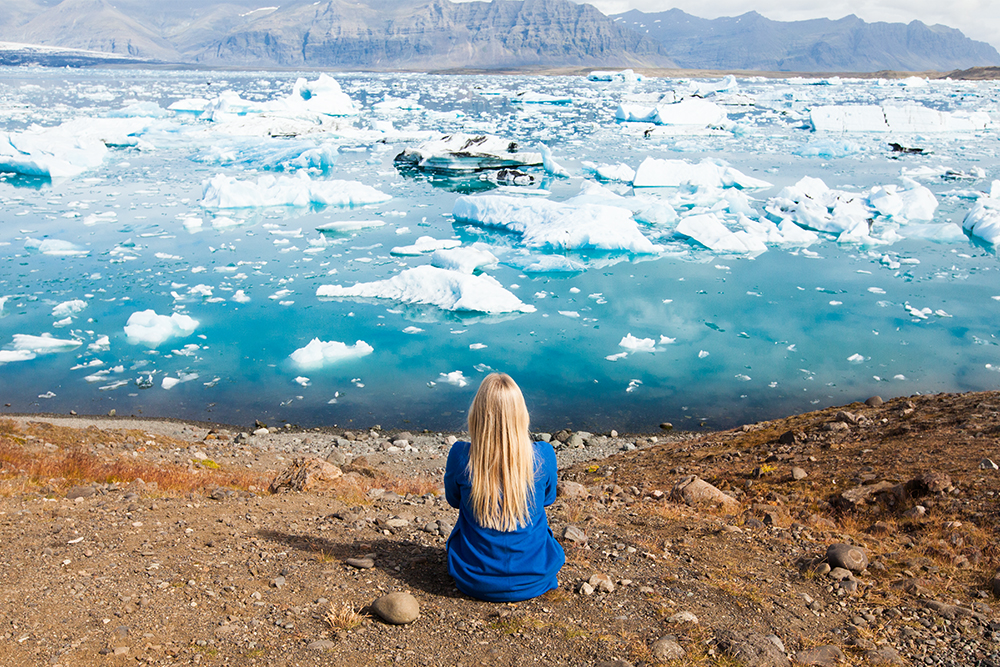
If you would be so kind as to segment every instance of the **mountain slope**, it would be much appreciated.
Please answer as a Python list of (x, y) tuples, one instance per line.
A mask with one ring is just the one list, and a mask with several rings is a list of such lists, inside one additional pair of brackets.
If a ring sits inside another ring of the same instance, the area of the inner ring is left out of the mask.
[(634, 10), (614, 17), (619, 23), (663, 44), (668, 54), (683, 67), (705, 69), (732, 69), (778, 71), (864, 71), (896, 70), (913, 71), (962, 69), (976, 66), (1000, 64), (1000, 53), (990, 45), (967, 38), (959, 31), (939, 25), (928, 26), (918, 21), (908, 23), (868, 23), (852, 15), (835, 21), (824, 19), (790, 22), (773, 21), (755, 12), (712, 20), (699, 18), (676, 9), (659, 13), (645, 13)]
[(589, 5), (578, 5), (566, 0), (496, 0), (492, 2), (451, 3), (446, 0), (420, 0), (351, 2), (347, 0), (328, 0), (316, 3), (305, 0), (285, 6), (230, 33), (211, 48), (195, 56), (198, 61), (216, 64), (264, 64), (384, 68), (416, 68), (553, 66), (557, 65), (674, 66), (660, 45), (618, 25)]

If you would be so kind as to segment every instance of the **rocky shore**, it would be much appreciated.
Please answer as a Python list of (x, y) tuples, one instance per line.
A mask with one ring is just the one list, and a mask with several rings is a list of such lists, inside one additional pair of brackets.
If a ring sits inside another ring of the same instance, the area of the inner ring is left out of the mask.
[(559, 497), (547, 515), (568, 556), (558, 589), (532, 601), (498, 605), (472, 600), (455, 591), (444, 560), (444, 544), (457, 515), (441, 496), (440, 477), (451, 444), (460, 433), (271, 429), (261, 424), (236, 431), (175, 422), (21, 416), (0, 420), (0, 654), (4, 665), (211, 664), (248, 665), (659, 665), (1000, 665), (1000, 392), (874, 400), (715, 433), (597, 434), (563, 432), (538, 435), (554, 442), (560, 467)]

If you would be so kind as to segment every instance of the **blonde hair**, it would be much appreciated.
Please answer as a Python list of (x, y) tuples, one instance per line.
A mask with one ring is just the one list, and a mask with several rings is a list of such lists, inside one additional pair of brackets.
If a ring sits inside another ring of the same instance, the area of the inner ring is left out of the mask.
[(471, 485), (469, 504), (476, 520), (481, 526), (505, 532), (511, 532), (530, 523), (531, 506), (534, 500), (534, 449), (529, 433), (529, 416), (522, 393), (511, 377), (502, 373), (492, 373), (483, 380), (469, 410), (468, 422), (471, 442), (468, 469)]

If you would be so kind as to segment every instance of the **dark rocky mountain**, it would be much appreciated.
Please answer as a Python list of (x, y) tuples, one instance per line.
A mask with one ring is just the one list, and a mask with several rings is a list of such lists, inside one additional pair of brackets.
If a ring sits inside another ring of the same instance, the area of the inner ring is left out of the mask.
[(960, 31), (940, 25), (928, 26), (918, 21), (908, 23), (868, 23), (853, 15), (838, 20), (820, 19), (791, 22), (772, 21), (755, 12), (712, 20), (699, 18), (676, 9), (658, 13), (629, 12), (615, 16), (618, 22), (663, 44), (668, 54), (684, 68), (817, 72), (870, 72), (884, 70), (920, 71), (934, 70), (945, 71), (1000, 63), (1000, 54), (991, 45), (966, 38)]
[[(487, 69), (544, 67), (741, 69), (745, 70), (804, 71), (951, 70), (1000, 64), (1000, 54), (989, 45), (968, 39), (957, 30), (914, 22), (909, 24), (867, 23), (855, 17), (781, 23), (752, 12), (739, 17), (706, 20), (675, 10), (650, 15), (635, 11), (610, 18), (591, 6), (564, 0), (499, 0), (455, 3), (445, 0), (61, 0), (0, 0), (0, 40), (98, 51), (151, 60), (225, 66), (393, 70)], [(26, 53), (24, 62), (37, 61), (38, 54)]]

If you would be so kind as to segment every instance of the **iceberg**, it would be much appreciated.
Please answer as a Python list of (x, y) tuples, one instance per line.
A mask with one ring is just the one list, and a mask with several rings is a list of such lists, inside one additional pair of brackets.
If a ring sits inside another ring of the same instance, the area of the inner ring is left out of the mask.
[(810, 112), (810, 118), (815, 131), (840, 133), (863, 132), (937, 133), (946, 132), (972, 132), (984, 130), (992, 125), (989, 114), (983, 111), (969, 112), (945, 112), (914, 104), (901, 106), (885, 105), (842, 105), (813, 107)]
[(317, 290), (317, 297), (353, 297), (390, 299), (404, 303), (432, 305), (447, 311), (471, 311), (492, 314), (521, 312), (526, 313), (535, 312), (535, 307), (522, 302), (495, 279), (485, 274), (473, 275), (431, 266), (420, 266), (405, 270), (389, 279), (365, 283), (358, 283), (351, 287), (336, 285), (322, 285)]
[(540, 165), (544, 163), (542, 154), (533, 152), (519, 152), (517, 142), (490, 135), (472, 135), (461, 133), (456, 133), (423, 144), (416, 148), (407, 148), (395, 157), (396, 164), (432, 172), (452, 173), (471, 172), (490, 169)]
[(80, 247), (71, 242), (57, 239), (34, 239), (29, 237), (24, 244), (25, 249), (34, 250), (42, 254), (53, 256), (83, 256), (88, 255), (90, 251)]
[(242, 181), (234, 177), (218, 174), (204, 184), (203, 197), (200, 203), (205, 208), (225, 209), (232, 208), (252, 208), (278, 206), (305, 207), (316, 205), (345, 207), (379, 203), (390, 200), (391, 196), (372, 187), (355, 181), (334, 180), (324, 181), (313, 181), (305, 174), (286, 176), (263, 175), (255, 181)]
[(766, 251), (766, 245), (761, 239), (745, 230), (733, 232), (727, 228), (717, 214), (711, 213), (692, 215), (681, 219), (676, 228), (677, 233), (692, 239), (713, 251), (742, 254), (755, 254)]
[(129, 318), (124, 329), (129, 342), (133, 344), (139, 344), (154, 348), (171, 338), (188, 336), (192, 334), (200, 322), (187, 315), (176, 313), (169, 316), (157, 314), (153, 309), (134, 312)]
[(585, 171), (594, 175), (601, 180), (610, 181), (616, 181), (626, 183), (632, 183), (636, 174), (635, 170), (626, 164), (620, 163), (616, 165), (604, 164), (598, 164), (588, 161), (583, 161), (581, 164)]
[(87, 307), (87, 302), (77, 299), (58, 304), (54, 307), (52, 313), (53, 317), (62, 318), (68, 317), (77, 314)]
[(589, 249), (609, 251), (624, 251), (642, 254), (658, 253), (659, 249), (641, 233), (629, 210), (611, 206), (588, 204), (576, 205), (543, 200), (500, 195), (460, 196), (455, 203), (452, 212), (456, 219), (487, 227), (501, 228), (520, 235), (522, 243), (528, 247), (564, 250), (575, 249)]
[(572, 98), (567, 96), (558, 96), (531, 91), (523, 91), (510, 98), (510, 102), (514, 104), (529, 104), (552, 105), (566, 105), (572, 103)]
[(498, 264), (498, 258), (486, 249), (474, 247), (445, 249), (435, 251), (431, 258), (432, 266), (462, 273), (472, 274), (477, 270), (495, 268)]
[(408, 246), (398, 246), (391, 249), (391, 255), (412, 256), (417, 256), (422, 254), (439, 250), (456, 248), (461, 245), (461, 241), (453, 239), (438, 239), (428, 236), (422, 236), (417, 239), (415, 243)]
[(15, 362), (32, 360), (36, 357), (35, 353), (29, 350), (0, 350), (0, 364)]
[(697, 98), (684, 98), (677, 102), (649, 107), (621, 104), (616, 111), (616, 119), (620, 121), (652, 123), (659, 126), (667, 126), (681, 133), (688, 133), (708, 129), (730, 129), (732, 125), (725, 110), (720, 106), (712, 102)]
[(82, 345), (82, 341), (75, 339), (57, 339), (48, 334), (43, 334), (39, 336), (24, 334), (14, 334), (12, 347), (15, 352), (38, 354), (56, 353), (74, 349)]
[(645, 77), (643, 75), (635, 73), (631, 68), (619, 71), (592, 71), (587, 77), (589, 81), (614, 82), (621, 83), (633, 83), (643, 81)]
[(348, 221), (337, 221), (318, 225), (314, 228), (319, 232), (338, 233), (344, 233), (363, 230), (364, 229), (383, 227), (386, 223), (380, 220), (350, 220)]
[(585, 180), (581, 185), (580, 193), (564, 202), (565, 204), (578, 206), (594, 204), (612, 206), (627, 209), (631, 212), (636, 221), (653, 225), (664, 225), (676, 221), (677, 213), (671, 204), (656, 197), (636, 194), (630, 197), (619, 195), (601, 184)]
[(963, 227), (967, 232), (992, 244), (1000, 244), (1000, 179), (992, 182), (991, 195), (980, 198), (964, 218)]
[(765, 211), (771, 216), (779, 220), (791, 220), (800, 225), (815, 230), (839, 234), (846, 232), (862, 232), (864, 236), (868, 236), (871, 211), (864, 196), (828, 188), (821, 179), (805, 176), (794, 186), (789, 186), (781, 190), (777, 196), (770, 198), (765, 206)]
[(910, 178), (902, 177), (903, 188), (893, 185), (875, 186), (869, 195), (869, 203), (874, 210), (883, 216), (905, 220), (932, 220), (938, 205), (937, 199), (931, 191)]
[(361, 340), (356, 341), (354, 345), (348, 345), (342, 342), (334, 341), (325, 342), (315, 337), (309, 344), (296, 350), (290, 355), (290, 359), (299, 367), (305, 369), (316, 369), (350, 359), (357, 359), (371, 354), (374, 350), (372, 346)]
[(686, 185), (700, 187), (755, 189), (760, 189), (772, 187), (771, 183), (748, 176), (722, 162), (706, 159), (696, 164), (692, 164), (686, 160), (662, 159), (647, 157), (640, 165), (636, 172), (633, 182), (633, 187), (677, 187)]
[(267, 113), (294, 117), (325, 116), (358, 116), (359, 110), (349, 96), (344, 93), (336, 80), (325, 74), (320, 74), (316, 81), (309, 81), (304, 78), (297, 79), (290, 94), (281, 98), (264, 102), (246, 101), (233, 91), (226, 91), (218, 97), (203, 106), (203, 116), (216, 120), (220, 114), (232, 113), (239, 114), (255, 113), (260, 114)]

